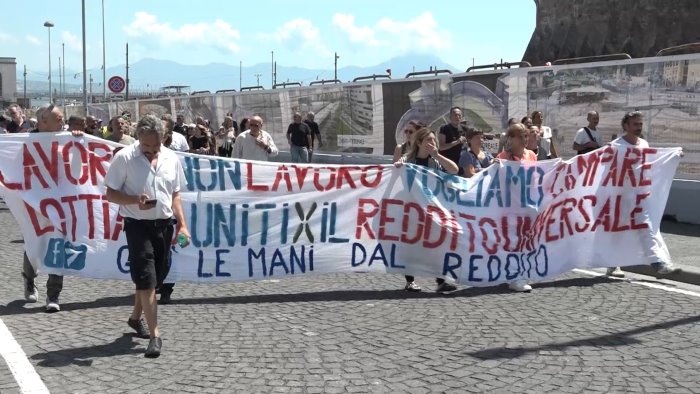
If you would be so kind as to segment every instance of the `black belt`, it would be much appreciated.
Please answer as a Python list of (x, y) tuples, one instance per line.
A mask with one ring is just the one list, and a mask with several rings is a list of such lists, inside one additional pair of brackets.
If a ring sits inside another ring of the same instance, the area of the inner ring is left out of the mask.
[(177, 223), (176, 218), (158, 219), (137, 219), (127, 217), (123, 218), (125, 223), (129, 223), (152, 227), (162, 227), (171, 226)]

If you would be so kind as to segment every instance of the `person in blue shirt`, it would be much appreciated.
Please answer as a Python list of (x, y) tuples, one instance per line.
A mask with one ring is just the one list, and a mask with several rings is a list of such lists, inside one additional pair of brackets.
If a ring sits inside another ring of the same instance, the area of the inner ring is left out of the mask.
[(462, 150), (458, 165), (462, 170), (464, 177), (469, 178), (491, 165), (494, 159), (491, 153), (482, 148), (483, 138), (483, 131), (479, 130), (471, 129), (467, 133), (467, 143), (469, 148)]

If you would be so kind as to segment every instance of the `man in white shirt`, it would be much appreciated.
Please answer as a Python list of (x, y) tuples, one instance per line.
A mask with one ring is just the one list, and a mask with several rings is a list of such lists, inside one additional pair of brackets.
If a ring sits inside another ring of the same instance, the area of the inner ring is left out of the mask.
[[(175, 218), (180, 229), (178, 234), (184, 238), (184, 245), (189, 244), (190, 237), (183, 211), (180, 192), (186, 185), (185, 174), (178, 156), (171, 150), (161, 145), (164, 133), (163, 122), (154, 115), (145, 115), (137, 124), (138, 142), (122, 149), (114, 157), (105, 177), (106, 195), (109, 202), (120, 205), (119, 213), (124, 219), (124, 230), (128, 245), (131, 276), (136, 288), (135, 303), (128, 325), (136, 331), (140, 338), (150, 337), (150, 341), (145, 353), (146, 357), (152, 358), (160, 355), (162, 343), (157, 322), (157, 307), (154, 288), (161, 286), (168, 273), (169, 268), (170, 248), (174, 232)], [(142, 312), (145, 316), (146, 322), (141, 318)]]
[(184, 135), (174, 131), (175, 124), (172, 119), (171, 115), (165, 113), (161, 118), (162, 121), (163, 119), (166, 137), (170, 137), (169, 145), (166, 144), (167, 147), (174, 151), (185, 152), (189, 152), (189, 145), (187, 139)]
[(573, 148), (579, 155), (587, 153), (597, 149), (603, 145), (601, 133), (596, 129), (599, 122), (599, 115), (597, 111), (590, 111), (587, 115), (588, 126), (580, 129), (577, 132), (574, 139)]
[(270, 134), (262, 129), (263, 121), (261, 117), (256, 115), (251, 118), (248, 123), (249, 130), (244, 131), (237, 137), (233, 147), (232, 156), (234, 158), (249, 160), (267, 161), (271, 157), (277, 156), (279, 152)]
[[(670, 260), (670, 254), (658, 228), (652, 228), (651, 218), (648, 215), (648, 211), (644, 210), (641, 214), (649, 227), (640, 233), (646, 255), (657, 274), (666, 275), (682, 271), (678, 268), (675, 268)], [(612, 141), (612, 144), (624, 149), (630, 147), (641, 149), (646, 148), (650, 148), (648, 142), (640, 137), (642, 133), (643, 125), (643, 113), (636, 111), (625, 114), (622, 120), (622, 126), (624, 130), (624, 135)], [(607, 275), (618, 277), (623, 277), (624, 275), (619, 267), (612, 267), (607, 269)]]

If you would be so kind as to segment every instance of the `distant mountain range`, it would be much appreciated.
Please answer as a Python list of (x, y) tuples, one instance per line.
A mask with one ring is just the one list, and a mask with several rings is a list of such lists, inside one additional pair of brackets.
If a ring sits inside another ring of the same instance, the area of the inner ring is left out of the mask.
[[(262, 63), (247, 67), (244, 65), (240, 71), (239, 66), (219, 63), (204, 65), (185, 65), (169, 60), (143, 59), (129, 65), (130, 90), (157, 90), (164, 86), (173, 85), (188, 85), (192, 91), (205, 90), (213, 91), (227, 89), (238, 89), (241, 74), (244, 87), (256, 85), (259, 77), (259, 84), (269, 89), (272, 81), (270, 63)], [(338, 79), (344, 82), (351, 81), (355, 78), (375, 74), (385, 74), (391, 68), (392, 78), (403, 78), (407, 73), (415, 71), (425, 71), (431, 68), (447, 69), (453, 72), (464, 72), (431, 55), (412, 55), (396, 57), (374, 66), (364, 67), (351, 66), (338, 68)], [(305, 87), (315, 80), (331, 80), (334, 76), (334, 69), (310, 69), (283, 65), (277, 62), (277, 83), (290, 82), (301, 82)], [(66, 70), (66, 87), (68, 92), (79, 92), (82, 87), (82, 77), (77, 70)], [(95, 95), (102, 92), (102, 69), (89, 69), (87, 74), (92, 74), (93, 81), (92, 88)], [(48, 81), (27, 80), (27, 91), (48, 91)], [(115, 75), (125, 77), (125, 64), (114, 67), (108, 67), (106, 73), (107, 79)], [(18, 67), (17, 74), (17, 91), (20, 96), (23, 88), (23, 75)], [(57, 91), (59, 82), (58, 70), (53, 70), (53, 89)]]

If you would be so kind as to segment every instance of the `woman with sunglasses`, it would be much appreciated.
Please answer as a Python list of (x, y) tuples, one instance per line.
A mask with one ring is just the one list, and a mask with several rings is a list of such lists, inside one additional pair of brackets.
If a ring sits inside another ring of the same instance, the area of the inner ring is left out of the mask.
[(426, 126), (422, 123), (414, 120), (410, 120), (405, 127), (403, 131), (404, 137), (404, 143), (397, 145), (394, 152), (393, 157), (393, 162), (399, 161), (401, 157), (409, 151), (411, 147), (412, 137), (415, 132), (421, 128)]

